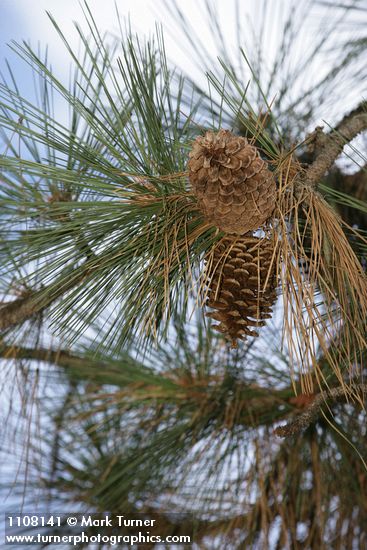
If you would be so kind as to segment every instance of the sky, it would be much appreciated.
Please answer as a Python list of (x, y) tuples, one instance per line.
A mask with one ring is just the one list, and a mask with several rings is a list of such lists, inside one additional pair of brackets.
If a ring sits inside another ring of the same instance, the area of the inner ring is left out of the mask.
[[(21, 43), (24, 41), (30, 44), (33, 50), (40, 50), (42, 58), (47, 47), (48, 58), (54, 72), (63, 84), (69, 82), (70, 58), (47, 13), (51, 14), (67, 38), (69, 44), (77, 51), (79, 39), (75, 26), (76, 21), (86, 31), (85, 13), (86, 7), (85, 0), (0, 0), (0, 70), (9, 83), (8, 62), (21, 92), (28, 100), (34, 100), (34, 76), (29, 68), (11, 48), (13, 42)], [(88, 0), (87, 3), (101, 33), (107, 31), (120, 37), (116, 7), (122, 21), (129, 20), (133, 31), (142, 36), (146, 36), (155, 32), (156, 22), (160, 23), (164, 26), (167, 21), (163, 0)], [(185, 0), (184, 11), (207, 45), (211, 43), (211, 34), (208, 28), (203, 27), (202, 13), (196, 0)], [(188, 60), (175, 37), (168, 32), (165, 35), (166, 51), (170, 53), (168, 57), (181, 67), (187, 67)], [(59, 121), (68, 119), (66, 107), (61, 97), (55, 97), (55, 112)], [(225, 10), (222, 23), (231, 18), (229, 11)], [(197, 71), (197, 76), (203, 83), (205, 79), (202, 72)], [(203, 0), (200, 4), (202, 9), (204, 4)]]
[[(48, 44), (52, 61), (57, 69), (63, 69), (68, 75), (68, 68), (65, 63), (66, 56), (47, 15), (46, 10), (50, 12), (68, 37), (75, 42), (74, 22), (83, 22), (84, 1), (70, 0), (0, 0), (0, 66), (4, 68), (4, 57), (11, 57), (12, 65), (16, 62), (7, 45), (13, 40), (18, 42), (23, 40), (30, 41), (33, 47), (39, 42), (43, 45)], [(133, 29), (140, 33), (148, 34), (154, 30), (156, 20), (165, 21), (163, 2), (150, 0), (88, 0), (88, 5), (101, 30), (118, 31), (118, 23), (116, 13), (116, 5), (122, 18), (130, 18)], [(199, 23), (199, 13), (196, 0), (185, 0), (184, 7), (185, 13), (189, 13), (192, 21)], [(172, 55), (175, 59), (179, 52), (175, 40), (167, 37)], [(201, 27), (201, 33), (206, 32)]]
[[(8, 58), (18, 81), (22, 92), (27, 95), (33, 86), (31, 73), (7, 46), (12, 40), (19, 42), (23, 40), (29, 41), (34, 49), (40, 44), (43, 52), (47, 43), (53, 70), (65, 83), (69, 77), (69, 59), (61, 42), (46, 13), (46, 9), (52, 14), (72, 45), (76, 47), (78, 42), (74, 26), (76, 20), (85, 29), (83, 10), (86, 6), (84, 0), (0, 0), (0, 71), (7, 73), (5, 59)], [(118, 34), (117, 7), (122, 19), (129, 17), (133, 28), (139, 35), (154, 32), (156, 21), (161, 21), (165, 29), (165, 40), (168, 57), (179, 67), (190, 71), (190, 75), (203, 80), (203, 75), (195, 68), (196, 56), (188, 52), (188, 40), (185, 51), (182, 47), (183, 39), (174, 28), (164, 0), (88, 0), (88, 5), (101, 31), (107, 30)], [(293, 0), (239, 0), (241, 11), (240, 17), (241, 23), (245, 23), (246, 35), (240, 34), (241, 45), (251, 42), (251, 35), (261, 18), (261, 14), (268, 10), (266, 24), (262, 30), (261, 39), (266, 46), (266, 59), (263, 61), (269, 65), (283, 38), (283, 28), (281, 24), (287, 16), (290, 6), (296, 11), (313, 12), (306, 24), (302, 26), (292, 60), (295, 64), (301, 63), (315, 42), (312, 32), (321, 24), (322, 28), (327, 28), (330, 18), (323, 21), (326, 8), (314, 6), (312, 10), (308, 10), (311, 0), (300, 2)], [(178, 0), (178, 4), (190, 21), (202, 42), (215, 59), (221, 47), (221, 40), (215, 29), (211, 31), (207, 14), (205, 14), (205, 0)], [(220, 26), (225, 38), (226, 44), (233, 46), (235, 42), (236, 14), (234, 1), (208, 0), (209, 7), (219, 5)], [(305, 76), (305, 81), (299, 84), (306, 87), (328, 69), (327, 65), (319, 62)], [(357, 11), (351, 16), (356, 18), (355, 29), (367, 20), (367, 12)], [(170, 7), (174, 5), (174, 0), (166, 0), (166, 4)]]
[[(0, 66), (3, 72), (5, 68), (5, 58), (8, 58), (12, 68), (20, 82), (28, 82), (29, 76), (24, 69), (24, 65), (8, 47), (11, 41), (21, 42), (25, 40), (30, 42), (33, 48), (40, 44), (43, 49), (47, 44), (49, 51), (49, 58), (58, 74), (67, 77), (69, 68), (66, 53), (48, 17), (46, 10), (50, 12), (73, 44), (77, 43), (76, 33), (73, 27), (74, 21), (83, 21), (83, 13), (80, 0), (0, 0)], [(116, 0), (122, 16), (130, 16), (136, 23), (141, 31), (146, 32), (154, 25), (154, 19), (151, 11), (152, 3), (148, 0)], [(101, 29), (117, 29), (114, 0), (90, 0), (88, 3)]]

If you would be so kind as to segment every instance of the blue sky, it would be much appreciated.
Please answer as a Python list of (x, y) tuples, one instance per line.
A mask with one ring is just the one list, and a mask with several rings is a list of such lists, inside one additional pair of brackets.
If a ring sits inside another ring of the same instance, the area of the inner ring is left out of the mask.
[[(48, 58), (57, 77), (67, 85), (69, 78), (70, 58), (45, 12), (50, 11), (73, 46), (77, 48), (78, 41), (74, 25), (75, 20), (85, 29), (83, 10), (84, 0), (0, 0), (0, 70), (7, 75), (5, 58), (9, 59), (22, 95), (28, 99), (33, 100), (33, 78), (30, 70), (6, 45), (11, 41), (30, 41), (33, 50), (40, 44), (42, 53), (48, 45)], [(327, 9), (310, 0), (303, 2), (291, 0), (239, 0), (241, 22), (246, 31), (240, 35), (241, 45), (245, 50), (251, 40), (251, 33), (255, 31), (267, 9), (266, 24), (262, 30), (261, 39), (265, 54), (263, 59), (265, 71), (270, 67), (283, 38), (285, 21), (291, 8), (293, 15), (298, 11), (302, 24), (297, 37), (296, 47), (289, 60), (290, 66), (281, 67), (278, 72), (285, 78), (307, 57), (318, 39), (318, 35), (342, 15), (336, 7), (331, 9), (331, 16)], [(142, 35), (154, 31), (156, 20), (163, 22), (167, 55), (181, 69), (185, 70), (206, 89), (207, 85), (203, 71), (196, 68), (197, 57), (189, 48), (189, 43), (195, 41), (194, 34), (190, 34), (185, 46), (178, 28), (174, 29), (164, 0), (88, 0), (88, 4), (101, 31), (118, 32), (116, 5), (122, 18), (130, 17), (132, 28)], [(179, 6), (188, 17), (194, 29), (212, 58), (208, 63), (211, 68), (217, 62), (216, 57), (221, 54), (221, 41), (217, 33), (210, 30), (208, 15), (204, 13), (205, 0), (178, 0)], [(359, 87), (353, 89), (347, 79), (344, 84), (342, 72), (338, 81), (339, 87), (330, 91), (331, 106), (320, 104), (320, 111), (312, 126), (324, 124), (323, 120), (333, 123), (340, 114), (354, 107), (361, 99), (363, 80), (359, 78)], [(210, 7), (218, 5), (220, 27), (233, 58), (237, 60), (236, 31), (237, 18), (234, 0), (209, 0)], [(305, 92), (315, 83), (321, 80), (330, 67), (330, 54), (334, 50), (332, 42), (327, 44), (326, 53), (315, 56), (315, 60), (300, 75), (293, 91), (296, 95)], [(345, 31), (350, 39), (356, 38), (360, 32), (364, 33), (367, 12), (357, 11), (342, 19), (342, 24), (333, 40), (342, 40), (342, 35)], [(281, 79), (271, 92), (270, 102), (282, 87)], [(248, 70), (243, 80), (245, 87), (251, 77)], [(166, 0), (169, 7), (173, 6), (174, 0)], [(313, 3), (312, 10), (307, 9)]]
[[(49, 45), (52, 62), (59, 69), (63, 67), (65, 59), (61, 45), (47, 16), (46, 10), (50, 11), (62, 28), (68, 34), (73, 35), (73, 21), (81, 21), (83, 17), (80, 0), (0, 0), (0, 67), (4, 69), (4, 57), (10, 58), (12, 66), (18, 66), (17, 60), (6, 45), (12, 40), (20, 41), (25, 40), (30, 42), (34, 48), (39, 42), (42, 46)], [(134, 25), (141, 28), (139, 30), (145, 31), (153, 24), (152, 5), (151, 0), (117, 0), (117, 5), (122, 16), (131, 15)], [(117, 28), (115, 10), (115, 0), (89, 0), (88, 3), (92, 11), (102, 28), (109, 29)], [(65, 71), (67, 75), (67, 67), (64, 66)]]
[[(46, 10), (50, 11), (62, 28), (68, 33), (72, 34), (73, 21), (81, 22), (83, 18), (82, 6), (85, 0), (0, 0), (0, 61), (2, 68), (5, 55), (9, 57), (9, 50), (5, 45), (13, 39), (19, 41), (23, 39), (30, 40), (33, 46), (39, 42), (44, 45), (49, 43), (54, 61), (59, 60), (62, 55), (62, 50), (46, 14)], [(88, 0), (88, 4), (101, 29), (117, 30), (116, 4), (122, 17), (130, 17), (134, 29), (140, 32), (146, 33), (154, 29), (155, 19), (166, 20), (162, 0)], [(192, 20), (198, 18), (197, 2), (193, 0), (186, 0), (184, 4), (184, 12), (189, 13)], [(201, 32), (205, 31), (201, 25)]]
[[(12, 69), (20, 86), (21, 92), (30, 99), (33, 87), (32, 76), (24, 63), (9, 49), (8, 44), (13, 40), (20, 43), (24, 40), (31, 43), (33, 49), (41, 45), (41, 51), (48, 47), (49, 59), (56, 74), (65, 82), (69, 76), (70, 60), (46, 13), (46, 9), (52, 14), (72, 45), (77, 47), (78, 42), (74, 26), (75, 21), (84, 26), (84, 0), (0, 0), (0, 69), (3, 74), (7, 74), (5, 58), (9, 60)], [(163, 0), (88, 0), (88, 5), (101, 31), (118, 32), (118, 23), (116, 13), (116, 5), (122, 19), (129, 17), (134, 30), (141, 34), (148, 34), (154, 30), (156, 21), (166, 22), (166, 15)], [(206, 42), (210, 41), (210, 33), (200, 18), (196, 0), (186, 0), (184, 4), (180, 4), (189, 15), (191, 20), (202, 35), (208, 34)], [(167, 34), (166, 41), (171, 56), (176, 62), (188, 63), (175, 38)], [(230, 17), (228, 10), (223, 18), (223, 22)]]
[[(31, 80), (23, 67), (5, 45), (12, 40), (30, 40), (33, 47), (40, 43), (43, 47), (48, 44), (53, 67), (58, 74), (62, 73), (67, 79), (69, 68), (69, 61), (45, 12), (49, 9), (69, 38), (75, 37), (73, 30), (73, 21), (83, 22), (82, 5), (85, 1), (73, 0), (0, 0), (0, 70), (4, 70), (4, 57), (9, 58), (18, 78), (27, 88)], [(317, 7), (307, 12), (308, 0), (303, 3), (292, 0), (271, 0), (267, 3), (262, 0), (239, 0), (242, 21), (252, 20), (247, 28), (250, 33), (267, 6), (269, 18), (264, 33), (264, 42), (267, 46), (267, 61), (271, 60), (284, 33), (280, 31), (280, 20), (286, 16), (290, 6), (294, 7), (293, 11), (303, 6), (307, 14), (312, 11), (303, 34), (299, 39), (299, 46), (304, 48), (304, 55), (307, 55), (307, 42), (322, 21), (326, 8)], [(118, 30), (115, 4), (122, 17), (130, 16), (133, 29), (141, 33), (146, 33), (154, 29), (155, 20), (159, 20), (168, 26), (170, 20), (163, 0), (88, 0), (88, 4), (101, 30)], [(178, 0), (179, 7), (189, 16), (190, 20), (206, 47), (217, 56), (220, 45), (219, 36), (214, 45), (212, 41), (213, 35), (210, 31), (207, 16), (199, 16), (205, 4), (204, 0)], [(226, 38), (226, 42), (233, 42), (235, 33), (236, 17), (233, 1), (209, 0), (209, 6), (219, 5), (220, 26)], [(195, 59), (187, 57), (180, 47), (180, 37), (166, 33), (166, 41), (168, 56), (179, 66), (187, 68), (190, 63), (190, 72)], [(355, 20), (353, 35), (367, 15), (367, 12), (355, 12), (352, 16)], [(326, 67), (319, 64), (316, 68), (316, 74), (308, 74), (308, 79), (316, 78)], [(296, 61), (301, 52), (297, 51), (294, 56)], [(174, 0), (168, 0), (167, 5), (172, 6)]]

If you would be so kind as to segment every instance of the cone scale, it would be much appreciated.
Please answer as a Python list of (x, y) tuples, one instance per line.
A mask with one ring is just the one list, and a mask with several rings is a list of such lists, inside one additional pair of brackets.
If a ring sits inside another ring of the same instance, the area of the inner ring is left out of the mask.
[(217, 133), (210, 131), (196, 139), (190, 152), (188, 166), (190, 183), (198, 201), (198, 205), (207, 220), (227, 234), (242, 235), (255, 230), (265, 223), (274, 210), (276, 197), (276, 189), (275, 180), (272, 172), (268, 170), (267, 163), (261, 159), (258, 149), (250, 144), (245, 138), (233, 135), (230, 131), (220, 129)]
[(213, 256), (207, 262), (208, 280), (206, 305), (213, 310), (206, 314), (220, 323), (213, 327), (225, 335), (231, 342), (233, 347), (237, 347), (237, 340), (244, 340), (249, 336), (258, 336), (258, 328), (266, 324), (266, 320), (272, 317), (272, 307), (276, 299), (276, 277), (273, 259), (273, 244), (268, 238), (246, 237), (241, 239), (223, 238), (215, 247)]

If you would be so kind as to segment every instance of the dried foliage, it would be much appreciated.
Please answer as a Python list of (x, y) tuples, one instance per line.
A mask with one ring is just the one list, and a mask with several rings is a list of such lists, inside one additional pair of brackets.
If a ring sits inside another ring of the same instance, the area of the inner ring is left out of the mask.
[[(303, 184), (300, 167), (293, 168), (291, 160), (285, 162), (279, 197), (276, 232), (278, 236), (279, 254), (277, 262), (281, 283), (284, 308), (284, 333), (288, 343), (293, 371), (295, 365), (300, 365), (304, 383), (303, 392), (313, 393), (315, 379), (319, 385), (328, 384), (318, 366), (320, 353), (326, 358), (341, 384), (347, 390), (345, 366), (351, 376), (358, 374), (355, 369), (360, 364), (366, 347), (367, 281), (365, 273), (343, 230), (341, 219), (312, 186)], [(355, 231), (355, 238), (365, 243), (363, 236)]]

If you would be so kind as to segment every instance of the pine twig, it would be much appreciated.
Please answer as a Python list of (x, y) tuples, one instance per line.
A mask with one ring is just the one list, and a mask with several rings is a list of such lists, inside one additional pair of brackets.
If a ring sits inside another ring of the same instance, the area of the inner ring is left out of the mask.
[[(350, 141), (361, 132), (367, 129), (367, 102), (362, 102), (357, 108), (343, 118), (341, 122), (330, 133), (324, 134), (319, 128), (314, 133), (315, 149), (314, 153), (315, 159), (307, 169), (302, 179), (298, 185), (300, 189), (306, 186), (314, 187), (329, 169), (342, 151), (345, 143)], [(68, 291), (82, 281), (88, 270), (82, 272), (80, 276), (71, 278), (70, 282), (61, 284), (57, 289), (54, 282), (51, 286), (51, 292), (47, 292), (48, 288), (36, 291), (26, 297), (15, 300), (0, 307), (0, 331), (4, 331), (23, 322), (44, 310)], [(89, 261), (93, 253), (86, 246), (85, 241), (80, 242), (86, 252)]]
[[(90, 364), (89, 360), (74, 354), (65, 349), (55, 350), (51, 349), (22, 347), (14, 345), (8, 345), (0, 341), (0, 358), (5, 359), (27, 359), (31, 360), (51, 362), (56, 365), (65, 368), (69, 367), (74, 368), (86, 367)], [(101, 363), (101, 369), (104, 364)]]
[(59, 298), (78, 284), (85, 278), (89, 270), (86, 266), (79, 274), (69, 277), (67, 282), (63, 281), (58, 287), (55, 282), (47, 287), (29, 293), (25, 296), (4, 304), (0, 306), (0, 331), (4, 331), (14, 326), (19, 325), (36, 315), (42, 312), (46, 309)]
[[(335, 400), (342, 397), (346, 398), (345, 390), (342, 386), (321, 392), (317, 395), (309, 407), (301, 414), (297, 418), (286, 425), (277, 427), (274, 431), (275, 434), (280, 437), (286, 437), (295, 435), (308, 428), (311, 424), (315, 422), (319, 415), (323, 403), (330, 399)], [(363, 383), (353, 386), (353, 389), (362, 392), (362, 393), (367, 392), (367, 384)]]
[(314, 149), (313, 154), (314, 160), (306, 170), (303, 176), (301, 184), (308, 186), (315, 187), (326, 173), (331, 167), (342, 152), (345, 144), (351, 141), (360, 133), (367, 130), (367, 102), (363, 100), (358, 107), (345, 116), (335, 128), (326, 135), (319, 126), (309, 137), (309, 141), (313, 142)]

